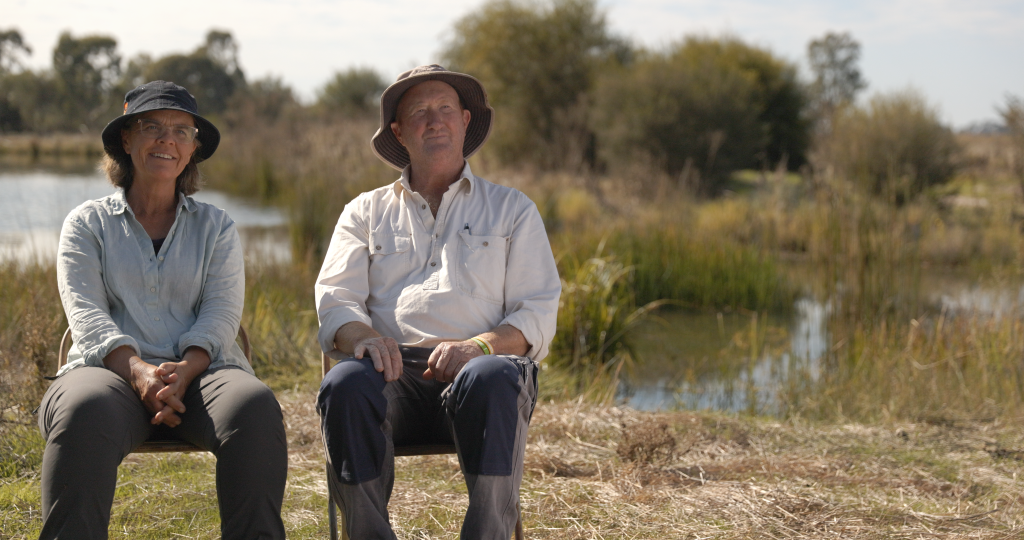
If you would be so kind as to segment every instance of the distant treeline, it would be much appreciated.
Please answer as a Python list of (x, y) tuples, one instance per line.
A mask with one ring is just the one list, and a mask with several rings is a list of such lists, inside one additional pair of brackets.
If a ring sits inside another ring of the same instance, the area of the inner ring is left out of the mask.
[[(848, 34), (829, 33), (808, 43), (809, 76), (801, 76), (795, 63), (737, 37), (688, 36), (660, 49), (645, 49), (612, 32), (595, 0), (491, 0), (456, 22), (438, 58), (449, 68), (473, 74), (484, 82), (498, 115), (494, 134), (482, 155), (502, 166), (637, 178), (659, 175), (704, 196), (719, 193), (734, 171), (745, 169), (799, 169), (809, 163), (849, 177), (874, 192), (901, 199), (928, 185), (947, 180), (956, 170), (956, 149), (951, 131), (919, 94), (908, 92), (877, 96), (864, 107), (854, 107), (856, 95), (867, 86), (858, 68), (860, 45)], [(300, 105), (287, 83), (275, 77), (248, 81), (238, 60), (239, 45), (229, 31), (213, 29), (192, 52), (154, 58), (145, 53), (124, 61), (113, 36), (61, 34), (53, 53), (52, 68), (35, 71), (24, 69), (22, 59), (32, 51), (16, 28), (0, 32), (0, 132), (94, 132), (119, 113), (125, 91), (151, 79), (171, 80), (186, 86), (197, 96), (203, 113), (211, 115), (227, 131), (277, 125), (284, 116), (290, 125), (372, 117), (387, 81), (371, 68), (353, 68), (335, 75), (318, 90), (315, 104)], [(1002, 113), (1009, 127), (1021, 122), (1021, 101), (1011, 97)]]

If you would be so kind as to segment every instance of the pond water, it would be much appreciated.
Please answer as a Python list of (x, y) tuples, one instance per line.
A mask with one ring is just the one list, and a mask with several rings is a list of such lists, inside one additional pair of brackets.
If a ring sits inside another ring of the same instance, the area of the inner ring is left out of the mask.
[[(0, 259), (26, 262), (36, 260), (52, 260), (55, 256), (60, 229), (67, 214), (84, 201), (100, 198), (113, 193), (114, 187), (96, 171), (16, 170), (0, 170), (0, 225)], [(291, 257), (285, 229), (286, 217), (279, 209), (255, 206), (235, 197), (213, 190), (200, 190), (193, 198), (226, 210), (238, 226), (249, 259), (281, 261)]]
[[(777, 396), (790, 383), (814, 382), (819, 379), (822, 357), (833, 344), (826, 327), (831, 306), (828, 302), (806, 297), (797, 300), (791, 313), (782, 318), (753, 314), (723, 314), (664, 312), (642, 324), (631, 334), (642, 362), (620, 386), (618, 400), (635, 408), (645, 410), (675, 408), (738, 411), (772, 415), (779, 412)], [(961, 315), (991, 317), (1019, 316), (1024, 302), (1024, 288), (1019, 284), (978, 280), (966, 275), (935, 274), (922, 276), (919, 285), (927, 311), (949, 317)], [(752, 341), (759, 344), (755, 350), (751, 345)]]
[[(830, 307), (827, 301), (807, 296), (798, 300), (789, 314), (780, 318), (762, 314), (662, 312), (636, 329), (631, 335), (644, 362), (622, 383), (618, 398), (624, 404), (643, 410), (675, 408), (745, 411), (767, 414), (776, 412), (775, 398), (783, 387), (796, 378), (814, 381), (819, 375), (820, 361), (831, 344), (826, 325)], [(98, 173), (87, 169), (69, 172), (53, 170), (10, 170), (0, 169), (0, 260), (44, 260), (54, 258), (61, 225), (67, 213), (82, 202), (110, 194), (114, 188)], [(1024, 301), (1024, 291), (1019, 284), (985, 284), (965, 276), (924, 273), (919, 287), (930, 308), (952, 314), (960, 312), (977, 313), (998, 317), (1012, 315)], [(287, 261), (290, 257), (285, 215), (279, 209), (260, 207), (213, 190), (201, 190), (194, 198), (225, 209), (239, 226), (249, 265), (263, 261)], [(751, 337), (756, 332), (762, 345), (752, 354)]]

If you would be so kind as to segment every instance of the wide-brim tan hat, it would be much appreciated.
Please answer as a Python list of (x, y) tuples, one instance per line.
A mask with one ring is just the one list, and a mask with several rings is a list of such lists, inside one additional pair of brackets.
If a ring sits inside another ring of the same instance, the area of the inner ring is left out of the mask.
[(491, 133), (493, 111), (488, 102), (486, 92), (481, 83), (475, 78), (469, 75), (450, 71), (438, 64), (417, 67), (403, 73), (382, 94), (380, 112), (380, 127), (372, 138), (372, 147), (375, 154), (386, 163), (399, 170), (403, 170), (411, 161), (406, 149), (397, 139), (389, 126), (395, 119), (398, 103), (408, 89), (423, 82), (434, 80), (445, 82), (454, 88), (471, 114), (470, 124), (467, 128), (463, 148), (463, 156), (469, 159), (486, 141)]

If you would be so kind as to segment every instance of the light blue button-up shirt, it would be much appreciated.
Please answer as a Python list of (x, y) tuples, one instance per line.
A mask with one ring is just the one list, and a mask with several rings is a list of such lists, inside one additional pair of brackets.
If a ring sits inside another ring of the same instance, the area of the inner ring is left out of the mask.
[(154, 252), (152, 240), (136, 219), (121, 190), (107, 197), (84, 203), (69, 214), (62, 227), (57, 258), (58, 289), (74, 340), (67, 363), (59, 374), (84, 365), (104, 367), (103, 359), (116, 348), (130, 345), (142, 359), (156, 366), (165, 361), (178, 361), (187, 347), (198, 346), (210, 353), (211, 368), (232, 364), (253, 373), (236, 341), (244, 301), (244, 267), (241, 243), (234, 223), (223, 210), (180, 194), (174, 222), (159, 252)]

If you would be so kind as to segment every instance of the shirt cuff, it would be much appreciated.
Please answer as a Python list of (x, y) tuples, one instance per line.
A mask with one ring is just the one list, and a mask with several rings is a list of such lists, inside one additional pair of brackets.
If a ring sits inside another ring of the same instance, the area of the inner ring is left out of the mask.
[(328, 353), (335, 349), (334, 341), (337, 331), (343, 326), (351, 322), (362, 322), (372, 327), (372, 322), (369, 316), (357, 310), (341, 309), (337, 309), (321, 315), (322, 317), (318, 334), (318, 340), (322, 351)]
[(215, 339), (210, 335), (200, 332), (185, 332), (179, 340), (179, 355), (183, 357), (187, 348), (192, 347), (198, 347), (204, 349), (210, 357), (211, 367), (220, 357), (220, 347)]
[(81, 350), (83, 359), (86, 365), (98, 367), (106, 367), (103, 360), (114, 350), (123, 346), (129, 346), (135, 351), (135, 355), (140, 356), (140, 349), (136, 340), (130, 336), (126, 335), (115, 335), (105, 340), (98, 346), (86, 351)]

